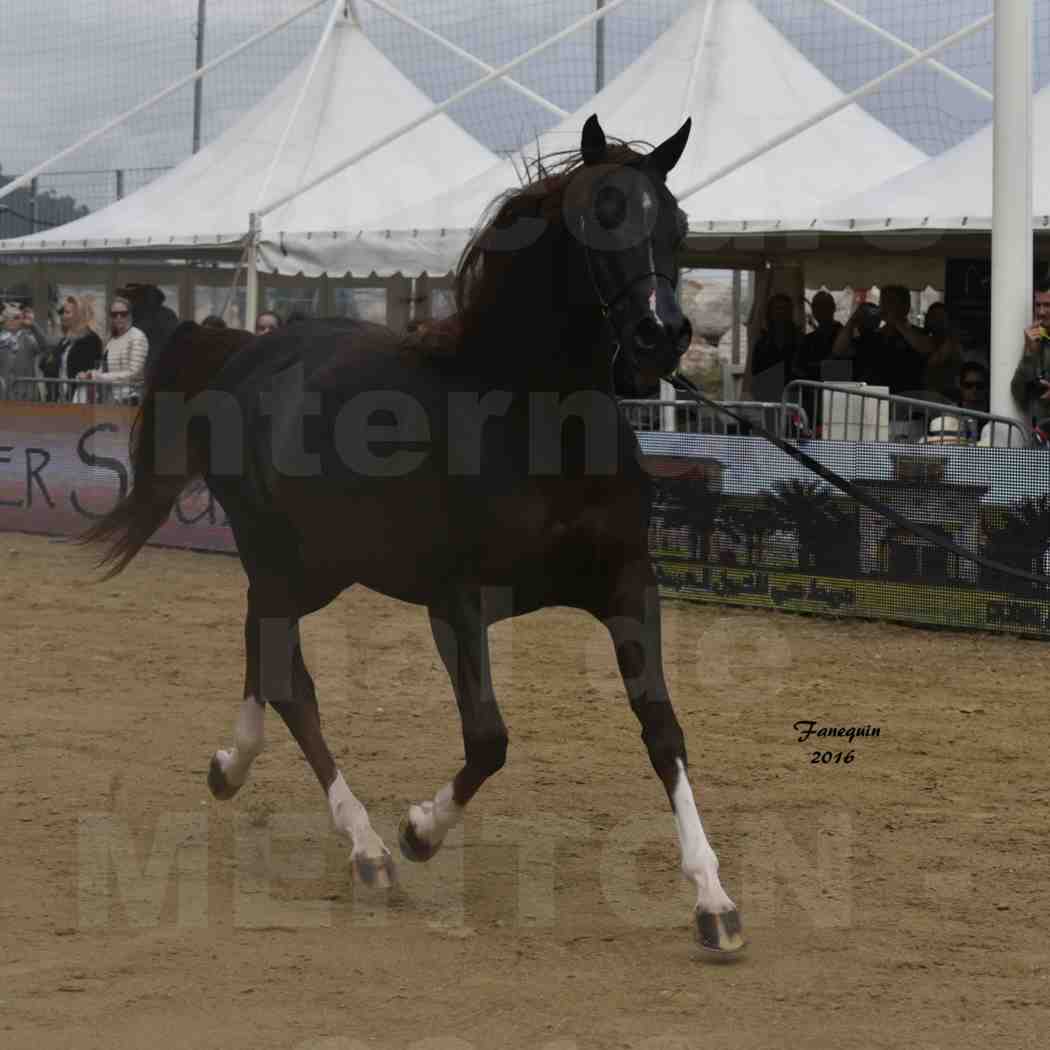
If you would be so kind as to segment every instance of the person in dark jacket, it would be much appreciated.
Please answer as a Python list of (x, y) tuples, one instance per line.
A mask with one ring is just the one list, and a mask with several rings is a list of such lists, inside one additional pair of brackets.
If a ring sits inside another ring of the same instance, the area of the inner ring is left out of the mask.
[[(92, 302), (85, 296), (67, 296), (63, 301), (59, 314), (61, 334), (57, 340), (48, 337), (35, 321), (30, 327), (39, 345), (45, 349), (40, 362), (41, 374), (46, 378), (75, 379), (79, 374), (100, 368), (103, 352), (102, 341), (93, 328), (94, 312)], [(74, 389), (71, 385), (49, 383), (46, 396), (48, 401), (72, 401)]]
[(925, 332), (910, 323), (911, 297), (907, 288), (900, 285), (887, 285), (882, 288), (876, 319), (871, 313), (871, 303), (861, 303), (836, 337), (834, 347), (835, 356), (853, 357), (853, 379), (857, 381), (888, 387), (891, 394), (913, 394), (921, 391), (928, 358), (933, 349), (933, 343)]
[(750, 365), (751, 378), (750, 383), (751, 396), (755, 401), (770, 402), (780, 401), (785, 386), (795, 378), (806, 378), (795, 373), (802, 349), (803, 336), (794, 318), (794, 304), (788, 294), (776, 293), (767, 302), (766, 323), (753, 347)]

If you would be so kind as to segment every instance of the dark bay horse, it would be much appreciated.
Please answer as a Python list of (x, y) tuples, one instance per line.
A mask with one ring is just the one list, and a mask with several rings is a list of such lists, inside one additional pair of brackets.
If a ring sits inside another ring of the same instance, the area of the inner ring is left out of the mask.
[(215, 752), (207, 779), (220, 800), (236, 795), (263, 746), (266, 703), (285, 721), (325, 790), (335, 828), (350, 839), (353, 874), (365, 882), (388, 886), (395, 874), (391, 855), (337, 767), (322, 734), (314, 685), (302, 658), (298, 622), (355, 583), (425, 607), (460, 710), (465, 756), (463, 767), (430, 799), (410, 807), (398, 833), (403, 856), (417, 862), (431, 858), (484, 781), (504, 765), (509, 737), (493, 692), (486, 629), (501, 619), (556, 605), (588, 610), (605, 625), (652, 764), (667, 793), (678, 832), (683, 872), (697, 889), (695, 922), (701, 946), (725, 954), (744, 946), (738, 912), (718, 881), (718, 862), (704, 832), (689, 781), (683, 735), (672, 708), (662, 668), (659, 599), (646, 541), (652, 489), (633, 433), (616, 406), (613, 363), (647, 385), (675, 369), (691, 333), (676, 301), (677, 253), (688, 226), (665, 182), (689, 138), (690, 122), (648, 154), (608, 140), (593, 116), (585, 124), (579, 152), (501, 199), (457, 267), (457, 321), (411, 339), (363, 322), (306, 322), (257, 339), (246, 333), (181, 325), (152, 368), (132, 438), (133, 489), (85, 538), (108, 543), (107, 559), (118, 573), (164, 521), (187, 480), (202, 476), (228, 514), (248, 581), (244, 696), (229, 750)]

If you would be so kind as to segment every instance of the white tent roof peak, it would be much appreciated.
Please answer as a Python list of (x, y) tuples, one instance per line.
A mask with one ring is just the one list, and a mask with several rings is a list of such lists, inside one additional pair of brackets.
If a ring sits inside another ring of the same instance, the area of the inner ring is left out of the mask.
[[(960, 143), (922, 164), (859, 195), (853, 195), (827, 205), (819, 211), (820, 228), (935, 229), (991, 229), (993, 209), (993, 179), (994, 127), (988, 124)], [(1045, 149), (1034, 149), (1033, 154), (1033, 219), (1040, 228), (1050, 225), (1050, 156)], [(1050, 89), (1049, 85), (1036, 94), (1032, 107), (1032, 141), (1037, 144), (1050, 138)]]
[[(312, 53), (264, 99), (209, 145), (139, 191), (81, 219), (40, 235), (3, 243), (3, 248), (62, 248), (201, 246), (229, 243), (244, 236), (268, 172), (314, 58)], [(434, 104), (375, 47), (357, 24), (352, 3), (347, 5), (335, 21), (267, 189), (268, 201), (291, 193), (340, 161), (354, 144), (364, 147), (431, 110)], [(497, 158), (448, 117), (441, 113), (264, 217), (261, 230), (265, 238), (288, 232), (362, 228), (380, 216), (449, 189), (491, 166)]]
[(358, 10), (356, 0), (344, 0), (344, 8), (343, 15), (344, 19), (349, 21), (360, 28), (362, 24)]
[[(601, 92), (522, 152), (526, 157), (578, 148), (583, 121), (596, 112), (607, 134), (623, 138), (642, 138), (656, 144), (674, 133), (687, 115), (693, 116), (693, 128), (685, 153), (669, 177), (670, 189), (681, 191), (844, 97), (844, 93), (815, 67), (747, 0), (698, 0), (644, 53)], [(921, 162), (926, 156), (854, 103), (682, 201), (697, 227), (708, 221), (776, 219), (812, 213), (823, 203), (876, 184)], [(519, 182), (514, 162), (504, 161), (458, 189), (385, 218), (378, 226), (392, 230), (459, 228), (472, 226), (493, 198)]]

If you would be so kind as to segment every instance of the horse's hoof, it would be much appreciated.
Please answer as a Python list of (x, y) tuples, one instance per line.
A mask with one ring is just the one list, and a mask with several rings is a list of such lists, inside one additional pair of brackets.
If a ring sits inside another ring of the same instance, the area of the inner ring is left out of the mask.
[(361, 854), (351, 855), (351, 865), (354, 879), (361, 884), (369, 888), (378, 889), (389, 889), (397, 883), (397, 875), (396, 866), (390, 852), (384, 847), (381, 856), (377, 858)]
[(700, 948), (716, 957), (729, 959), (738, 956), (746, 946), (742, 930), (742, 925), (738, 911), (734, 910), (722, 913), (696, 912), (696, 930)]
[(218, 752), (212, 756), (207, 777), (207, 784), (213, 796), (219, 800), (230, 800), (238, 793), (241, 785), (234, 785), (230, 784), (220, 763)]
[(410, 819), (406, 817), (400, 821), (398, 834), (400, 851), (405, 859), (411, 862), (421, 863), (430, 860), (440, 848), (441, 842), (432, 844), (422, 839), (418, 836)]

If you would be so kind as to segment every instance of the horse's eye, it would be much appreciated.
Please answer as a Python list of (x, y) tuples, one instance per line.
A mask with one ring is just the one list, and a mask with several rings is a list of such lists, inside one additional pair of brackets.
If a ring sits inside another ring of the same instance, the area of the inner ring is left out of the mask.
[(626, 218), (628, 208), (626, 195), (617, 186), (604, 186), (598, 190), (595, 199), (595, 213), (600, 226), (606, 230), (613, 230), (622, 225)]

